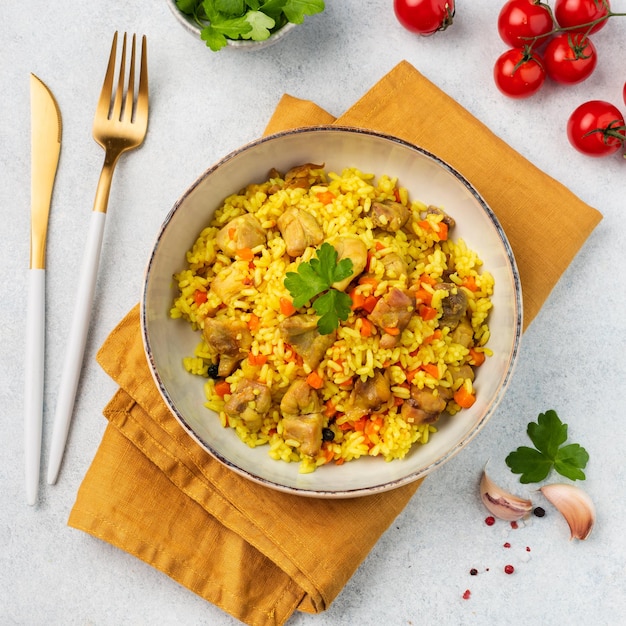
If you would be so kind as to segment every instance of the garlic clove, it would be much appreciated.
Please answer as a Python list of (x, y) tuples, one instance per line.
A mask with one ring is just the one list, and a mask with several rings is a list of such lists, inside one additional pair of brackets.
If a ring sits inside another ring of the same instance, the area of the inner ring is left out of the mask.
[(496, 517), (503, 520), (510, 521), (518, 520), (528, 515), (532, 509), (532, 501), (520, 498), (504, 490), (494, 483), (484, 471), (480, 483), (480, 492), (482, 501), (488, 510)]
[(596, 513), (593, 502), (587, 493), (577, 486), (569, 484), (558, 483), (543, 486), (540, 490), (548, 501), (552, 503), (563, 516), (568, 523), (571, 533), (570, 539), (576, 538), (580, 540), (586, 539), (591, 532), (595, 522)]

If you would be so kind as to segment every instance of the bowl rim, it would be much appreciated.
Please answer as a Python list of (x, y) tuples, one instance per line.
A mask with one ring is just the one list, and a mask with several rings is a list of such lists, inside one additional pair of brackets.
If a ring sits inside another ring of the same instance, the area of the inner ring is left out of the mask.
[[(247, 479), (270, 488), (295, 495), (320, 498), (344, 498), (359, 497), (387, 491), (412, 483), (426, 476), (455, 456), (475, 438), (492, 416), (505, 394), (513, 375), (517, 363), (523, 331), (523, 297), (520, 277), (512, 247), (497, 216), (481, 195), (464, 175), (435, 154), (411, 142), (384, 132), (360, 127), (337, 125), (316, 125), (280, 131), (248, 142), (233, 150), (206, 169), (181, 195), (167, 214), (159, 230), (146, 267), (140, 303), (140, 314), (141, 332), (145, 355), (154, 381), (164, 402), (184, 429), (200, 447), (224, 465)], [(433, 161), (456, 178), (476, 200), (493, 225), (503, 246), (512, 275), (514, 299), (513, 306), (514, 316), (513, 341), (502, 381), (482, 416), (460, 440), (435, 460), (420, 468), (403, 476), (370, 486), (333, 490), (308, 488), (281, 484), (238, 466), (208, 443), (200, 438), (178, 409), (167, 389), (157, 367), (152, 353), (148, 327), (146, 300), (150, 274), (160, 240), (174, 216), (190, 194), (213, 172), (242, 153), (266, 142), (276, 141), (285, 136), (321, 132), (347, 133), (370, 136), (389, 141), (415, 151)]]

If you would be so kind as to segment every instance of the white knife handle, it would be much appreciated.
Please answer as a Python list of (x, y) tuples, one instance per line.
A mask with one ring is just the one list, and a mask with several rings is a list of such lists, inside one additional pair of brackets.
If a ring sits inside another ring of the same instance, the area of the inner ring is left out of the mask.
[(92, 211), (90, 224), (76, 296), (76, 300), (56, 407), (51, 443), (47, 480), (49, 485), (56, 482), (63, 457), (73, 411), (76, 393), (79, 381), (88, 332), (99, 263), (106, 213), (97, 211)]
[(39, 481), (42, 432), (43, 402), (44, 374), (45, 318), (45, 269), (29, 269), (28, 274), (28, 295), (26, 325), (25, 397), (25, 468), (27, 503), (33, 506), (37, 500)]

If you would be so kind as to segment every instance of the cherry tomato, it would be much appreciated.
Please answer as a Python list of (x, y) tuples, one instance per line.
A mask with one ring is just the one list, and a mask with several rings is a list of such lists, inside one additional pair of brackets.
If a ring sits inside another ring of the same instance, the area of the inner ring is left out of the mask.
[(596, 48), (589, 38), (580, 33), (569, 34), (563, 33), (551, 39), (543, 53), (546, 73), (550, 78), (559, 83), (572, 84), (582, 82), (591, 75), (597, 64), (597, 57)]
[(440, 30), (444, 30), (452, 24), (455, 11), (455, 0), (394, 0), (394, 11), (398, 20), (404, 27), (410, 31), (424, 36), (431, 35)]
[(623, 88), (623, 98), (625, 105), (626, 103), (626, 81)]
[(626, 128), (624, 118), (618, 109), (611, 103), (599, 100), (593, 100), (581, 104), (570, 116), (567, 125), (567, 134), (570, 142), (575, 149), (584, 154), (595, 157), (610, 155), (620, 150), (626, 139)]
[(546, 5), (538, 4), (533, 0), (508, 0), (501, 9), (498, 18), (498, 31), (501, 39), (511, 47), (519, 47), (533, 42), (528, 38), (540, 37), (552, 31), (554, 27), (553, 17)]
[[(557, 23), (564, 28), (569, 28), (592, 22), (607, 15), (610, 10), (610, 4), (609, 0), (556, 0), (554, 6), (554, 13)], [(574, 30), (574, 32), (593, 33), (603, 28), (608, 20), (605, 20), (599, 22), (589, 30), (589, 26), (582, 26)]]
[(526, 98), (537, 92), (543, 84), (546, 76), (542, 58), (537, 52), (522, 48), (514, 48), (506, 51), (497, 59), (494, 68), (494, 80), (498, 88), (504, 95), (514, 98)]

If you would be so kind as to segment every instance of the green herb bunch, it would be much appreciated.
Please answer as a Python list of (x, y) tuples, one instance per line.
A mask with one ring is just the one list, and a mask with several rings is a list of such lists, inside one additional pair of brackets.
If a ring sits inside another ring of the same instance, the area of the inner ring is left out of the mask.
[(271, 34), (289, 22), (299, 24), (303, 22), (305, 16), (322, 12), (325, 7), (324, 0), (176, 0), (177, 7), (183, 13), (192, 17), (202, 29), (201, 36), (211, 50), (217, 51), (227, 45), (227, 40), (243, 40), (263, 41), (269, 38)]

